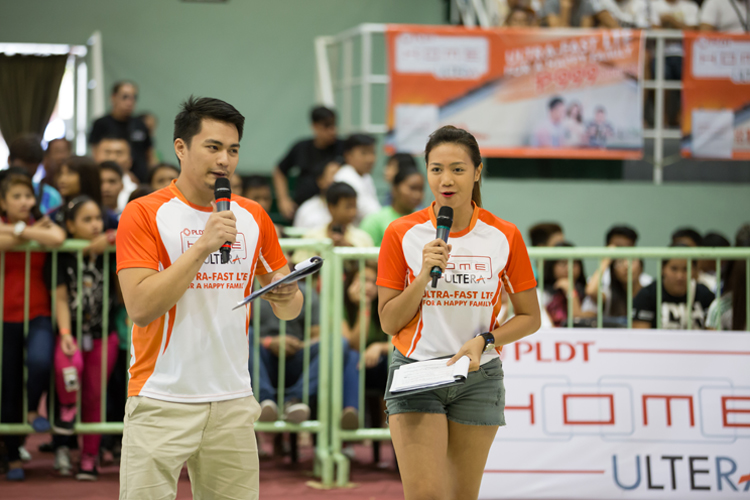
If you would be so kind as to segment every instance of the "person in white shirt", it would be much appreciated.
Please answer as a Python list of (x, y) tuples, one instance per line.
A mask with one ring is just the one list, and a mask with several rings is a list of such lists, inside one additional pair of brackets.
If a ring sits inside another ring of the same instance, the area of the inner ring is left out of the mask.
[(118, 164), (123, 172), (123, 187), (118, 196), (117, 206), (121, 213), (128, 201), (130, 194), (139, 186), (139, 180), (132, 171), (133, 160), (132, 160), (130, 144), (125, 138), (117, 137), (105, 137), (94, 147), (94, 160), (98, 165), (105, 161), (112, 161)]
[(353, 224), (358, 225), (364, 217), (381, 209), (374, 182), (370, 174), (375, 164), (376, 157), (375, 150), (375, 138), (366, 134), (353, 134), (344, 142), (343, 153), (345, 164), (336, 173), (333, 179), (337, 182), (344, 182), (353, 187), (357, 194), (357, 214)]
[(750, 14), (750, 0), (706, 0), (703, 4), (700, 13), (700, 31), (713, 31), (733, 33), (745, 33), (750, 32), (750, 21), (748, 18)]
[(610, 13), (617, 21), (621, 27), (627, 27), (645, 29), (650, 27), (648, 13), (649, 7), (646, 0), (601, 0), (602, 7)]
[(334, 181), (334, 176), (338, 172), (340, 165), (335, 162), (331, 162), (316, 176), (316, 183), (321, 194), (314, 196), (303, 203), (295, 213), (293, 227), (312, 229), (330, 223), (331, 217), (326, 199), (326, 193), (328, 189)]

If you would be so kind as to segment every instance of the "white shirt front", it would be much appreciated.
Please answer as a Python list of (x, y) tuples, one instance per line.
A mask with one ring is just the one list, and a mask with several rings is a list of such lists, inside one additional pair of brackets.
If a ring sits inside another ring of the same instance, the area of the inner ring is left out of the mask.
[(117, 208), (119, 212), (122, 212), (127, 204), (130, 196), (138, 187), (138, 184), (133, 181), (128, 173), (124, 173), (122, 180), (123, 184), (123, 188), (119, 194), (117, 200)]
[(706, 0), (701, 9), (700, 16), (700, 23), (711, 25), (718, 31), (732, 33), (741, 33), (745, 32), (747, 28), (746, 24), (747, 22), (750, 0)]
[(369, 215), (378, 211), (382, 208), (378, 199), (374, 182), (370, 174), (360, 175), (351, 165), (344, 165), (335, 173), (334, 180), (337, 182), (343, 182), (349, 184), (357, 193), (357, 216), (355, 220), (355, 225), (359, 225), (362, 219)]
[(293, 226), (299, 228), (314, 229), (320, 226), (327, 226), (331, 221), (331, 216), (325, 198), (321, 195), (316, 195), (306, 201), (299, 206), (294, 216)]

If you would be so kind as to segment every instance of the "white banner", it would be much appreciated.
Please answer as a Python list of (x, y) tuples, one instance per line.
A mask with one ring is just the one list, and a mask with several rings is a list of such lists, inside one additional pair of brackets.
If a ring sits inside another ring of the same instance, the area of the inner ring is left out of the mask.
[(501, 427), (490, 452), (480, 492), (480, 499), (623, 499), (677, 499), (750, 498), (750, 334), (740, 333), (610, 330), (555, 330), (542, 331), (503, 349), (506, 395), (506, 427)]

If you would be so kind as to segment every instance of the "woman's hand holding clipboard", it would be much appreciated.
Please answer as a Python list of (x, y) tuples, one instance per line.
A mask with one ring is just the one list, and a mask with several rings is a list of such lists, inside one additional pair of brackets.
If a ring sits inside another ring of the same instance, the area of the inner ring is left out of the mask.
[(321, 257), (315, 256), (296, 265), (295, 270), (282, 278), (267, 285), (257, 290), (246, 297), (235, 306), (233, 310), (239, 308), (256, 299), (274, 290), (283, 285), (293, 283), (317, 272), (321, 269), (324, 261)]

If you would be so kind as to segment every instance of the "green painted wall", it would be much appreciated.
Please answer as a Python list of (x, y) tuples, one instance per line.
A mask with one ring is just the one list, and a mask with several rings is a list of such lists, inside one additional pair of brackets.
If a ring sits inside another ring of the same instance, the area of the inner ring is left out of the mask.
[(83, 44), (96, 29), (101, 31), (103, 40), (106, 95), (115, 80), (129, 78), (140, 84), (138, 109), (153, 111), (161, 119), (156, 138), (157, 149), (172, 161), (172, 122), (180, 101), (191, 94), (221, 98), (235, 105), (247, 118), (240, 170), (268, 172), (294, 139), (309, 133), (308, 110), (315, 103), (314, 86), (315, 67), (313, 41), (315, 36), (336, 34), (364, 22), (388, 22), (438, 24), (443, 18), (443, 0), (230, 0), (225, 4), (199, 4), (168, 0), (0, 0), (0, 42), (25, 42)]

